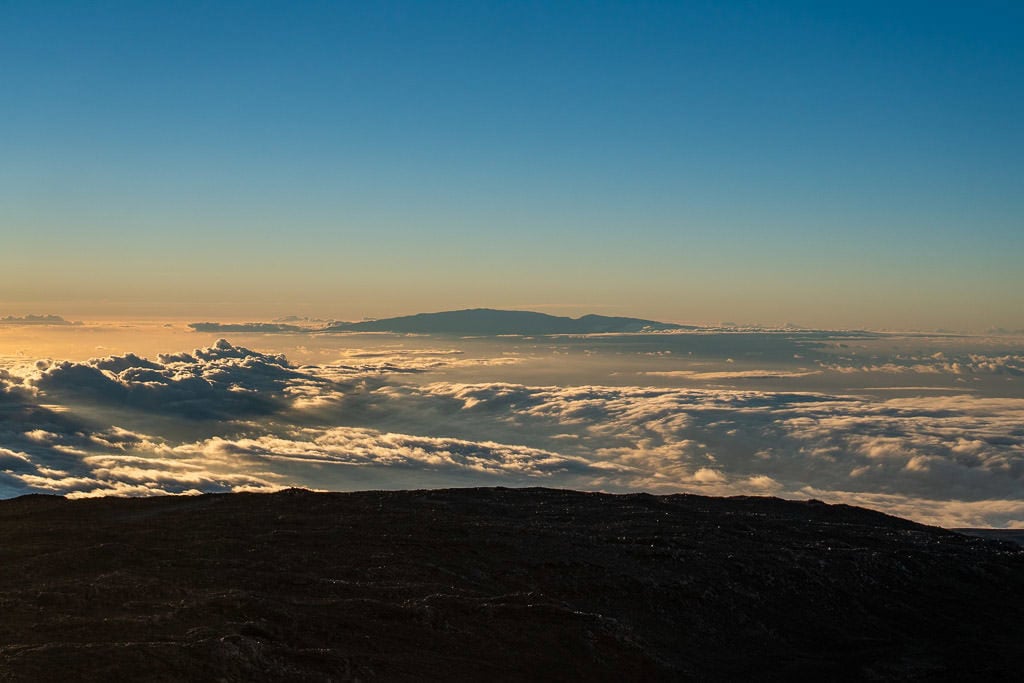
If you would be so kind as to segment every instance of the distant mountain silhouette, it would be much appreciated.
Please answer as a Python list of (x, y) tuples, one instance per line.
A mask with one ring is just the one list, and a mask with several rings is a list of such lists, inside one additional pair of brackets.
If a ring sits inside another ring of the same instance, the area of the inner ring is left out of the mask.
[(353, 323), (340, 323), (324, 328), (328, 332), (368, 331), (407, 333), (476, 335), (487, 336), (513, 334), (535, 335), (558, 334), (625, 333), (682, 329), (695, 329), (694, 327), (628, 317), (611, 317), (591, 314), (576, 318), (557, 316), (537, 312), (483, 309), (468, 309), (464, 310), (420, 314)]
[(83, 323), (69, 321), (58, 315), (30, 315), (21, 316), (7, 316), (0, 318), (0, 325), (46, 325), (55, 326), (80, 325)]
[(198, 332), (231, 332), (254, 333), (286, 333), (309, 332), (312, 328), (289, 324), (279, 323), (264, 323), (258, 322), (238, 323), (198, 322), (188, 324), (192, 329)]

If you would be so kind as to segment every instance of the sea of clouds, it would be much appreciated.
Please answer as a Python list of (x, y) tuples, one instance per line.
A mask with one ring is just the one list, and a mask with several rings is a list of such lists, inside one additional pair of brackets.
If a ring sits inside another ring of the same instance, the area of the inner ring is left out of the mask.
[[(177, 494), (215, 491), (272, 490), (295, 485), (328, 490), (485, 485), (537, 485), (613, 491), (689, 492), (719, 495), (768, 495), (859, 504), (941, 526), (1024, 526), (1024, 401), (1014, 383), (1024, 374), (1024, 356), (1004, 351), (993, 353), (947, 350), (854, 357), (837, 346), (827, 354), (804, 350), (786, 365), (775, 361), (761, 368), (724, 358), (667, 362), (660, 354), (655, 365), (635, 366), (636, 358), (653, 352), (632, 347), (595, 347), (608, 359), (606, 368), (630, 367), (628, 372), (595, 373), (593, 382), (466, 381), (508, 369), (511, 378), (531, 359), (495, 345), (487, 356), (456, 348), (346, 348), (326, 363), (294, 364), (283, 353), (263, 352), (221, 340), (203, 348), (145, 358), (130, 353), (79, 361), (10, 362), (0, 373), (0, 498), (41, 492), (72, 496)], [(856, 391), (822, 390), (822, 381), (864, 376)], [(560, 341), (558, 348), (582, 351), (592, 340)], [(905, 379), (904, 385), (862, 388), (894, 376)], [(947, 383), (916, 386), (921, 377), (943, 377)], [(769, 380), (785, 386), (754, 386)]]

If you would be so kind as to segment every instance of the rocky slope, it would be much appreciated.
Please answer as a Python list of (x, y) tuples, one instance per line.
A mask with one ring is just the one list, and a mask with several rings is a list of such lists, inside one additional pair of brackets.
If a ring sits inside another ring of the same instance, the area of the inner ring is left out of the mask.
[(761, 498), (592, 494), (542, 489), (465, 489), (405, 492), (236, 494), (175, 498), (67, 500), (37, 495), (0, 502), (0, 680), (513, 680), (558, 679), (633, 680), (723, 679), (1012, 680), (1024, 667), (1024, 547), (971, 537), (851, 507)]

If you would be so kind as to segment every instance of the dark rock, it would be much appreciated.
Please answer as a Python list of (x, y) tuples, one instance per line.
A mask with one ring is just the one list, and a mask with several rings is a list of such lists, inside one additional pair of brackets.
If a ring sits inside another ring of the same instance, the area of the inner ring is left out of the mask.
[(946, 531), (854, 507), (743, 497), (612, 495), (541, 489), (500, 488), (405, 492), (234, 494), (173, 498), (68, 500), (32, 495), (0, 503), (0, 680), (523, 680), (546, 679), (649, 680), (779, 680), (816, 678), (830, 680), (1013, 680), (1024, 667), (1024, 548)]

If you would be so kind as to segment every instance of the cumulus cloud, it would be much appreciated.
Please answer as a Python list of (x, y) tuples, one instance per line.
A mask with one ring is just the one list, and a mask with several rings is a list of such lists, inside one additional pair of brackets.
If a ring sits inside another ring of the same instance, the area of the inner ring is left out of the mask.
[[(190, 353), (163, 354), (155, 362), (132, 354), (92, 359), (83, 363), (42, 361), (24, 376), (0, 370), (0, 496), (39, 491), (73, 496), (179, 494), (202, 491), (267, 490), (294, 483), (315, 487), (325, 467), (439, 472), (461, 477), (520, 478), (579, 477), (604, 474), (614, 469), (542, 449), (487, 440), (444, 438), (332, 425), (299, 427), (298, 414), (316, 415), (316, 408), (334, 407), (342, 413), (387, 400), (387, 393), (374, 393), (384, 382), (379, 358), (390, 366), (463, 355), (453, 351), (359, 352), (350, 356), (370, 361), (371, 367), (358, 363), (295, 367), (284, 356), (260, 353), (222, 341)], [(211, 422), (221, 433), (201, 441), (183, 442), (166, 434), (153, 436), (96, 421), (104, 415), (121, 418), (138, 413)]]
[(28, 391), (0, 391), (0, 498), (32, 492), (71, 492), (75, 485), (90, 480), (88, 467), (83, 458), (93, 452), (122, 453), (132, 449), (146, 449), (155, 443), (147, 437), (113, 426), (98, 425), (57, 408), (35, 403), (35, 395)]
[(486, 474), (519, 474), (542, 477), (557, 474), (604, 474), (617, 468), (590, 462), (583, 459), (518, 445), (380, 432), (372, 429), (340, 427), (328, 429), (303, 429), (284, 436), (264, 436), (231, 440), (216, 438), (175, 448), (175, 453), (270, 460), (288, 460), (308, 463), (466, 470)]
[[(0, 484), (6, 484), (6, 491), (59, 493), (71, 496), (185, 494), (206, 491), (273, 490), (289, 484), (318, 488), (318, 482), (327, 482), (330, 489), (349, 481), (374, 481), (377, 487), (387, 487), (397, 469), (419, 474), (427, 472), (490, 483), (516, 483), (562, 476), (584, 483), (618, 469), (614, 466), (588, 463), (584, 459), (517, 445), (390, 433), (360, 428), (303, 429), (287, 433), (230, 439), (216, 437), (202, 441), (177, 445), (120, 430), (109, 431), (56, 458), (57, 452), (37, 449), (32, 453), (0, 448)], [(378, 470), (374, 478), (348, 479), (350, 468)], [(41, 443), (62, 438), (57, 433), (38, 433), (34, 438)]]
[[(492, 360), (468, 358), (458, 349), (354, 349), (338, 352), (334, 363), (297, 366), (281, 355), (263, 353), (221, 341), (210, 347), (148, 359), (131, 354), (73, 362), (43, 362), (24, 371), (0, 370), (0, 497), (41, 490), (74, 496), (272, 489), (290, 485), (329, 488), (390, 487), (416, 485), (526, 483), (609, 490), (774, 495), (866, 504), (934, 523), (961, 525), (1008, 523), (1024, 518), (1024, 399), (966, 394), (888, 398), (813, 392), (605, 385), (537, 386), (509, 382), (469, 383), (424, 380), (423, 372)], [(697, 380), (785, 376), (788, 371), (697, 372)], [(977, 373), (1015, 367), (1012, 354), (971, 359)], [(188, 432), (181, 424), (202, 425)], [(952, 359), (932, 356), (934, 364)]]
[(967, 353), (948, 355), (942, 351), (927, 355), (899, 355), (882, 363), (855, 363), (853, 358), (845, 359), (846, 363), (821, 362), (821, 367), (826, 370), (843, 374), (866, 373), (968, 376), (973, 375), (1001, 375), (1013, 377), (1024, 376), (1024, 355), (1014, 354), (993, 355), (989, 354)]
[(579, 438), (559, 443), (565, 452), (592, 453), (603, 460), (630, 467), (616, 479), (620, 484), (666, 490), (693, 482), (712, 484), (744, 482), (745, 487), (798, 490), (812, 480), (818, 488), (942, 498), (943, 494), (969, 500), (1024, 498), (1024, 399), (984, 398), (969, 395), (905, 398), (875, 401), (859, 397), (804, 393), (681, 390), (628, 387), (529, 387), (503, 384), (476, 385), (436, 384), (424, 388), (431, 394), (457, 403), (479, 423), (489, 414), (525, 433), (573, 431)]
[(330, 381), (292, 366), (283, 355), (266, 354), (235, 346), (221, 338), (215, 345), (188, 353), (161, 355), (157, 363), (131, 354), (93, 359), (82, 363), (63, 361), (45, 365), (26, 382), (39, 391), (42, 396), (73, 404), (87, 401), (193, 419), (231, 419), (254, 415), (266, 415), (290, 406), (292, 395), (305, 395), (327, 389)]

